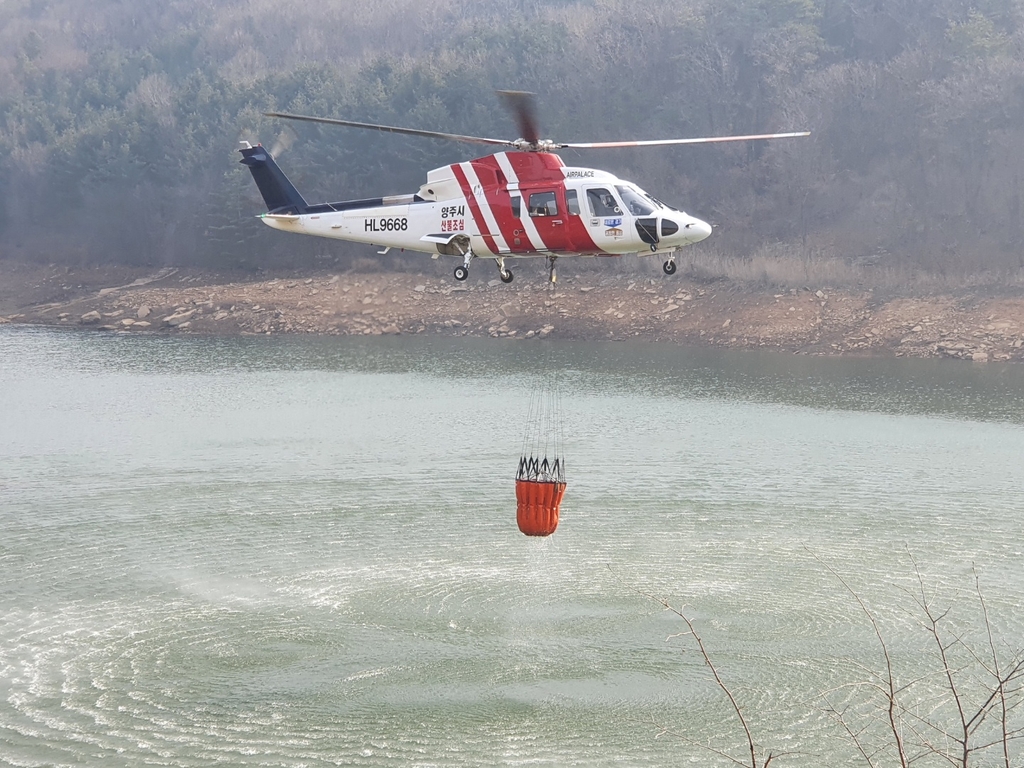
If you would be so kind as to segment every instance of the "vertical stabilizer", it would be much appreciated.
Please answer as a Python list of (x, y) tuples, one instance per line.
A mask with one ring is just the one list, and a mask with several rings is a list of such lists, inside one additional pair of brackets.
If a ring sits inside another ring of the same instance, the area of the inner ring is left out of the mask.
[(309, 206), (280, 168), (270, 153), (261, 145), (256, 146), (244, 146), (239, 150), (243, 156), (240, 162), (248, 167), (266, 203), (270, 214), (304, 214)]

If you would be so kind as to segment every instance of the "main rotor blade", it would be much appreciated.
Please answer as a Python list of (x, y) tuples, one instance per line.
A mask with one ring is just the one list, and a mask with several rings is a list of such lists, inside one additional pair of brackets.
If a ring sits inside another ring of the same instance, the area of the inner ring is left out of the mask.
[(441, 132), (397, 127), (344, 120), (276, 112), (266, 112), (265, 116), (294, 120), (369, 129), (385, 132), (448, 140), (466, 143), (505, 146), (513, 146), (513, 143), (507, 140), (468, 136)]
[(771, 134), (735, 136), (708, 137), (700, 138), (676, 139), (639, 141), (599, 142), (593, 143), (563, 143), (557, 144), (557, 148), (613, 148), (697, 144), (732, 142), (743, 141), (773, 139), (803, 137), (811, 134), (807, 132), (798, 132)]
[(540, 139), (538, 126), (535, 115), (534, 93), (522, 91), (500, 90), (497, 92), (505, 102), (506, 108), (513, 113), (520, 131), (521, 137), (531, 144), (536, 145)]

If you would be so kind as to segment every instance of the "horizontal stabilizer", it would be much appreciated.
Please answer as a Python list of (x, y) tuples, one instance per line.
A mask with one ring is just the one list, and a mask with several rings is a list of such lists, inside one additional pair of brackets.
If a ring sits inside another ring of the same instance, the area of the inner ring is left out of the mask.
[(428, 234), (421, 237), (420, 241), (446, 245), (452, 243), (450, 242), (464, 233), (455, 233), (451, 234), (445, 233), (439, 234)]

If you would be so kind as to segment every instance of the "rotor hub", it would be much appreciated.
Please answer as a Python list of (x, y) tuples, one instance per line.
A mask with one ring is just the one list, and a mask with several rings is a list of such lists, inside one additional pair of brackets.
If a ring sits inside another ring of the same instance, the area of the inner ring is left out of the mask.
[(520, 138), (510, 143), (513, 148), (520, 151), (533, 152), (550, 152), (559, 148), (559, 145), (550, 140), (542, 139), (532, 142), (524, 138)]

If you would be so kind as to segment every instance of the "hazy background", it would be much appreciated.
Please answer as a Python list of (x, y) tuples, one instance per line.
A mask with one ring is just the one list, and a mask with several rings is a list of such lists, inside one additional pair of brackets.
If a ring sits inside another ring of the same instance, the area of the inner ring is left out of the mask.
[(332, 200), (415, 191), (429, 168), (474, 157), (479, 148), (344, 129), (296, 125), (261, 117), (265, 110), (283, 110), (513, 139), (517, 131), (492, 91), (517, 87), (537, 92), (543, 135), (561, 141), (643, 139), (811, 129), (811, 139), (733, 146), (563, 152), (566, 163), (609, 169), (720, 227), (702, 252), (740, 264), (767, 258), (830, 266), (839, 281), (844, 269), (968, 281), (982, 274), (1007, 283), (1020, 278), (1023, 264), (1021, 180), (1024, 173), (1024, 0), (486, 0), (369, 0), (285, 5), (265, 0), (91, 0), (0, 0), (0, 258), (65, 263), (183, 264), (213, 268), (348, 266), (367, 249), (323, 240), (277, 236), (252, 219), (263, 205), (235, 151), (239, 138), (285, 148), (281, 162), (308, 200)]

